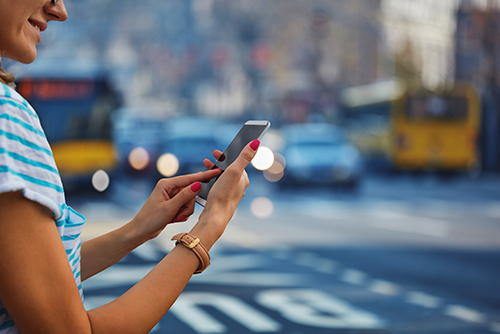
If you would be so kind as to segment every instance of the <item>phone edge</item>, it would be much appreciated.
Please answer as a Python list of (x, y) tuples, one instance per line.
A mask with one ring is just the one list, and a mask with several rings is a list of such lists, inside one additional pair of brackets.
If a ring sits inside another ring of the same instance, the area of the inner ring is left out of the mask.
[(195, 201), (195, 202), (202, 206), (203, 207), (205, 207), (206, 203), (206, 199), (203, 198), (197, 195), (196, 194)]
[[(246, 122), (245, 121), (244, 125), (266, 125), (266, 128), (265, 128), (257, 139), (261, 140), (270, 127), (271, 126), (271, 122), (267, 120), (250, 120)], [(206, 203), (207, 200), (197, 195), (196, 196), (194, 201), (203, 207), (205, 207)]]

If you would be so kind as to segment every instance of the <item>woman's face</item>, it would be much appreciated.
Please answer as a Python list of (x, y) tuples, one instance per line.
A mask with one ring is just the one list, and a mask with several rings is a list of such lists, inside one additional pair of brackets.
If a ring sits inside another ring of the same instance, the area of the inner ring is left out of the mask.
[(36, 46), (41, 40), (41, 34), (47, 27), (47, 22), (54, 20), (57, 21), (64, 21), (68, 17), (63, 0), (59, 0), (58, 4), (52, 4), (50, 0), (0, 0), (0, 56), (12, 59), (26, 64), (34, 61), (37, 54)]

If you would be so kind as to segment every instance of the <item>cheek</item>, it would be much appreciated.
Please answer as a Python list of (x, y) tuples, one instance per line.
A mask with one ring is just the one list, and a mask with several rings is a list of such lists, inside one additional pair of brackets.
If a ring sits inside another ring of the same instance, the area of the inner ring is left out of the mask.
[(1, 51), (0, 55), (4, 57), (9, 58), (22, 63), (28, 64), (34, 61), (37, 55), (36, 45), (37, 41), (35, 37), (32, 32), (30, 26), (25, 25), (21, 28), (15, 30), (13, 29), (8, 33), (2, 36), (7, 36), (7, 38), (0, 39)]

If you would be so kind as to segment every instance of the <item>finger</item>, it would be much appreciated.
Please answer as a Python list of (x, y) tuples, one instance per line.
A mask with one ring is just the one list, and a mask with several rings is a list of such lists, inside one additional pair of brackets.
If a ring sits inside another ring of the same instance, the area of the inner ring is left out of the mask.
[(243, 171), (255, 156), (257, 152), (260, 143), (261, 142), (257, 139), (250, 143), (245, 146), (245, 147), (240, 153), (238, 157), (233, 163), (231, 166), (239, 171)]
[(212, 153), (216, 160), (220, 160), (219, 159), (222, 155), (224, 153), (218, 150), (214, 149)]
[(203, 162), (204, 166), (209, 170), (210, 170), (216, 165), (210, 161), (211, 160), (205, 158)]
[[(183, 188), (178, 194), (169, 200), (169, 204), (173, 207), (172, 211), (177, 212), (178, 216), (183, 206), (188, 207), (190, 202), (193, 201), (196, 196), (201, 190), (202, 187), (200, 181), (197, 181), (192, 184)], [(194, 209), (194, 203), (193, 206)]]
[(173, 187), (182, 188), (187, 187), (187, 186), (199, 181), (201, 182), (209, 180), (219, 175), (221, 170), (215, 169), (214, 170), (210, 170), (202, 172), (180, 176), (168, 179), (168, 184)]
[[(203, 162), (204, 166), (208, 169), (212, 169), (215, 165), (214, 163), (209, 160), (210, 159), (205, 158)], [(221, 151), (214, 149), (212, 153), (216, 160), (218, 161), (223, 154)]]
[(175, 219), (174, 220), (174, 221), (179, 222), (183, 222), (188, 220), (190, 216), (194, 213), (195, 207), (195, 203), (194, 199), (193, 199), (183, 206), (177, 214)]

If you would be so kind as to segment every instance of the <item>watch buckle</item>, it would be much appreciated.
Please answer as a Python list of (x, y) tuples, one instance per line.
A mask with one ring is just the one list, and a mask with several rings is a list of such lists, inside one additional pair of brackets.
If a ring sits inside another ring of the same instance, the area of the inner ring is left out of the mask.
[(200, 241), (200, 240), (201, 239), (197, 238), (195, 239), (188, 245), (186, 246), (191, 249), (192, 249), (197, 246)]

